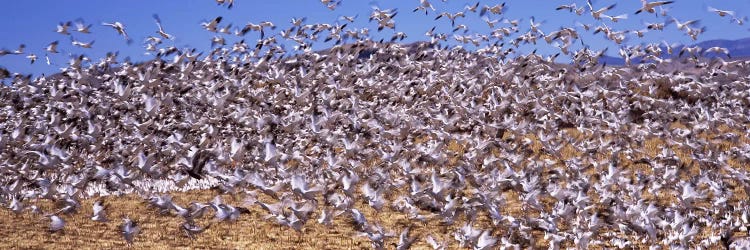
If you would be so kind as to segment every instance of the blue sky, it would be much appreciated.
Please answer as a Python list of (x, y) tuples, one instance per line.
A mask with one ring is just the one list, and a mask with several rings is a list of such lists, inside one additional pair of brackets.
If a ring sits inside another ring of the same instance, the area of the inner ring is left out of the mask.
[[(334, 11), (329, 10), (317, 0), (293, 0), (259, 1), (237, 0), (232, 10), (217, 5), (213, 0), (154, 0), (103, 1), (95, 0), (51, 1), (42, 0), (38, 1), (11, 1), (4, 3), (5, 9), (0, 21), (0, 48), (15, 50), (19, 44), (26, 44), (25, 53), (35, 53), (41, 58), (31, 66), (24, 55), (8, 55), (0, 57), (0, 65), (14, 72), (39, 74), (56, 72), (60, 67), (64, 67), (71, 55), (83, 54), (96, 61), (110, 51), (119, 51), (121, 58), (129, 57), (134, 61), (149, 60), (152, 56), (144, 55), (143, 39), (150, 35), (156, 35), (156, 24), (151, 16), (155, 13), (159, 14), (167, 32), (177, 37), (174, 41), (166, 41), (164, 45), (174, 45), (178, 47), (194, 47), (201, 51), (210, 50), (210, 40), (215, 34), (202, 29), (200, 23), (220, 16), (224, 17), (222, 24), (233, 23), (235, 27), (251, 22), (271, 21), (281, 28), (289, 27), (291, 18), (307, 17), (307, 23), (325, 23), (344, 22), (338, 17), (358, 15), (356, 22), (348, 27), (370, 27), (373, 38), (390, 38), (394, 31), (376, 32), (375, 24), (367, 21), (373, 5), (382, 8), (397, 8), (399, 13), (395, 18), (397, 31), (405, 32), (408, 36), (405, 42), (428, 40), (424, 33), (435, 25), (438, 31), (448, 32), (452, 30), (449, 21), (444, 18), (435, 21), (436, 11), (427, 15), (411, 12), (419, 4), (419, 0), (390, 0), (372, 1), (346, 0)], [(644, 28), (644, 22), (663, 22), (667, 17), (657, 17), (651, 13), (633, 14), (640, 6), (640, 0), (619, 1), (596, 0), (593, 5), (597, 9), (617, 2), (617, 6), (608, 14), (628, 14), (628, 19), (615, 23), (608, 21), (595, 21), (588, 12), (581, 16), (563, 11), (555, 11), (556, 6), (573, 2), (585, 7), (585, 1), (575, 0), (556, 1), (530, 0), (507, 1), (507, 12), (503, 15), (490, 17), (494, 19), (521, 19), (521, 33), (527, 30), (531, 15), (543, 23), (540, 30), (547, 32), (574, 25), (578, 22), (595, 25), (603, 23), (617, 30), (636, 30)], [(707, 30), (698, 40), (721, 39), (738, 39), (750, 36), (750, 23), (742, 26), (731, 23), (729, 17), (721, 17), (706, 10), (708, 6), (736, 11), (738, 17), (750, 16), (750, 5), (745, 1), (708, 1), (679, 0), (667, 7), (669, 15), (683, 21), (697, 18)], [(92, 49), (77, 48), (71, 45), (70, 36), (55, 33), (56, 25), (61, 22), (72, 21), (80, 18), (93, 25), (91, 34), (83, 34), (71, 31), (72, 37), (83, 42), (95, 41)], [(664, 41), (686, 44), (694, 43), (671, 24), (662, 32), (648, 32), (644, 38), (630, 38), (628, 44)], [(611, 55), (616, 53), (618, 45), (603, 39), (602, 34), (594, 35), (587, 31), (582, 40), (596, 50), (609, 46)], [(437, 11), (456, 12), (477, 1), (451, 1), (431, 0)], [(456, 21), (467, 25), (472, 32), (488, 33), (489, 29), (476, 13), (467, 13), (467, 18)], [(134, 41), (130, 46), (112, 29), (101, 25), (101, 22), (121, 21)], [(53, 65), (46, 65), (44, 48), (52, 41), (60, 41), (59, 54), (49, 56)], [(542, 42), (536, 47), (526, 46), (520, 51), (529, 51), (537, 47), (540, 53), (555, 53), (556, 49)], [(251, 44), (259, 37), (255, 34), (250, 34), (243, 38)], [(502, 2), (484, 0), (479, 5), (492, 5)], [(225, 35), (228, 44), (241, 38)], [(331, 46), (321, 42), (316, 48)]]

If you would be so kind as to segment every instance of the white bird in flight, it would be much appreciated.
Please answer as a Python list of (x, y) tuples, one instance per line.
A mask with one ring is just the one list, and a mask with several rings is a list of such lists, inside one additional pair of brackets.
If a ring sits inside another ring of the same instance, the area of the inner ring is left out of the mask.
[(106, 211), (104, 210), (108, 207), (106, 206), (105, 206), (101, 200), (98, 200), (94, 203), (93, 208), (93, 215), (91, 218), (92, 220), (100, 222), (107, 222), (108, 220), (106, 216)]
[(155, 20), (158, 27), (158, 31), (155, 32), (159, 34), (159, 35), (166, 39), (169, 39), (171, 40), (175, 37), (170, 34), (166, 33), (163, 28), (163, 26), (159, 17), (157, 14), (154, 14), (153, 17)]
[(53, 53), (58, 53), (57, 49), (58, 41), (55, 41), (51, 43), (44, 49), (48, 52)]
[(65, 221), (63, 219), (56, 215), (51, 215), (50, 218), (51, 219), (49, 231), (52, 232), (57, 232), (63, 229), (65, 225)]
[(76, 40), (71, 37), (71, 41), (72, 45), (83, 48), (91, 48), (94, 42), (95, 41), (92, 41), (88, 43), (83, 42)]
[(674, 3), (674, 1), (660, 1), (648, 2), (645, 0), (641, 0), (642, 4), (641, 8), (634, 13), (638, 14), (644, 11), (651, 13), (656, 13), (655, 7), (661, 6), (669, 4)]
[(132, 42), (132, 41), (125, 30), (125, 28), (123, 24), (117, 21), (113, 23), (109, 23), (103, 22), (102, 25), (111, 27), (117, 31), (119, 35), (121, 35), (124, 37), (128, 44)]
[(734, 11), (724, 10), (720, 10), (709, 6), (708, 9), (708, 11), (713, 12), (717, 14), (722, 17), (729, 16), (734, 16), (735, 14), (735, 12)]
[(75, 24), (77, 33), (78, 32), (87, 34), (90, 33), (90, 29), (92, 25), (93, 24), (85, 25), (82, 20), (78, 20)]
[(598, 20), (602, 18), (600, 17), (607, 11), (612, 9), (617, 5), (615, 4), (614, 4), (601, 8), (597, 10), (594, 10), (594, 8), (592, 5), (590, 0), (588, 0), (587, 3), (588, 6), (591, 12), (592, 17), (593, 17)]
[(68, 22), (58, 24), (56, 32), (62, 34), (67, 35), (71, 34), (68, 32), (68, 28), (70, 27), (71, 22), (68, 21)]
[(136, 225), (137, 224), (127, 217), (126, 217), (124, 218), (123, 219), (123, 223), (121, 226), (121, 232), (124, 238), (129, 246), (132, 245), (133, 240), (135, 236), (140, 230), (140, 228)]

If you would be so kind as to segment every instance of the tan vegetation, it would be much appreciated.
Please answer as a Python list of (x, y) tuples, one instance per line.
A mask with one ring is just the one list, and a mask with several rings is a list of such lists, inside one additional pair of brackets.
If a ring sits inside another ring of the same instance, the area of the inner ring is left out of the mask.
[[(274, 223), (272, 219), (265, 219), (267, 213), (257, 206), (247, 206), (251, 213), (241, 216), (236, 222), (214, 222), (210, 213), (197, 223), (201, 225), (211, 225), (207, 231), (191, 239), (179, 228), (183, 220), (174, 214), (162, 214), (150, 207), (143, 198), (132, 194), (128, 195), (84, 199), (78, 213), (61, 216), (67, 223), (64, 231), (52, 233), (48, 231), (49, 219), (40, 214), (27, 213), (17, 214), (5, 209), (0, 210), (0, 249), (34, 249), (43, 248), (66, 249), (114, 249), (128, 247), (120, 232), (121, 219), (126, 216), (137, 222), (141, 229), (132, 247), (149, 249), (370, 249), (369, 241), (354, 230), (350, 216), (338, 216), (331, 228), (311, 221), (306, 224), (301, 233)], [(461, 227), (461, 221), (447, 226), (434, 216), (424, 223), (415, 223), (403, 214), (389, 207), (378, 213), (361, 199), (354, 205), (370, 220), (375, 221), (397, 234), (408, 226), (418, 239), (412, 249), (432, 249), (424, 240), (428, 234), (439, 239), (450, 239), (450, 248), (459, 248), (451, 233)], [(183, 193), (172, 193), (175, 203), (184, 205), (194, 202), (209, 202), (218, 194), (230, 205), (245, 206), (242, 194), (222, 194), (217, 190), (196, 190)], [(522, 202), (515, 190), (508, 190), (503, 193), (507, 204), (501, 208), (503, 214), (515, 217), (531, 216), (521, 206)], [(90, 220), (92, 203), (101, 198), (108, 206), (109, 222), (101, 223)], [(644, 191), (642, 198), (666, 206), (677, 201), (677, 193), (661, 192), (654, 194)], [(629, 171), (631, 180), (638, 174), (656, 175), (647, 164), (638, 163), (633, 164), (631, 160), (621, 159), (625, 170)], [(657, 155), (665, 144), (660, 138), (652, 138), (644, 143), (643, 152), (650, 157)], [(680, 177), (686, 179), (693, 173), (701, 170), (690, 163), (690, 152), (677, 148), (673, 148), (688, 167)], [(749, 198), (741, 184), (734, 183), (733, 196), (728, 202), (733, 204)], [(722, 141), (711, 141), (721, 149), (750, 143), (750, 138), (743, 134), (738, 142)], [(493, 228), (486, 212), (481, 212), (474, 225), (480, 228)], [(543, 230), (534, 230), (536, 248), (546, 248), (547, 242)], [(561, 152), (566, 159), (580, 157), (582, 153), (567, 145)], [(541, 194), (540, 199), (547, 212), (551, 211), (555, 200), (547, 194)], [(49, 211), (59, 207), (47, 201), (39, 200), (28, 205), (37, 205), (43, 211)], [(536, 140), (531, 147), (535, 155), (554, 160), (552, 156), (539, 151), (543, 146)], [(567, 136), (578, 139), (585, 138), (586, 134), (574, 129), (566, 129)], [(450, 152), (463, 153), (463, 146), (455, 141), (446, 146)], [(732, 168), (749, 169), (745, 166), (734, 160), (728, 160)], [(397, 236), (386, 240), (388, 248), (396, 248)], [(723, 133), (740, 131), (723, 125), (717, 130)], [(584, 178), (598, 179), (599, 173), (589, 170)], [(607, 159), (609, 152), (597, 153), (597, 159)], [(711, 236), (711, 232), (704, 230), (699, 234), (699, 238)], [(259, 196), (259, 200), (272, 201), (269, 196)], [(563, 221), (559, 227), (564, 231), (568, 222)], [(574, 247), (573, 242), (564, 242), (565, 246)], [(513, 132), (506, 132), (504, 138), (508, 139)], [(398, 194), (393, 193), (385, 197), (392, 199)], [(497, 231), (508, 230), (502, 227), (493, 227)], [(701, 138), (713, 138), (707, 134), (701, 134)], [(681, 124), (674, 123), (674, 127), (686, 128)], [(597, 197), (595, 192), (590, 191), (589, 197)], [(735, 233), (735, 237), (742, 237), (745, 233)], [(319, 211), (314, 213), (313, 218), (317, 218)], [(605, 247), (615, 247), (605, 243)], [(534, 134), (527, 137), (535, 139)], [(606, 231), (598, 235), (606, 235)]]

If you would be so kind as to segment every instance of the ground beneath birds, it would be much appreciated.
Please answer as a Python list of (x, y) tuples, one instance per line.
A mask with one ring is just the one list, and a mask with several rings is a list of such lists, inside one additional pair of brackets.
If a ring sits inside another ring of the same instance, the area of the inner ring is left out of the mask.
[[(110, 221), (105, 223), (90, 220), (94, 198), (83, 200), (78, 214), (60, 215), (67, 222), (64, 231), (48, 233), (49, 221), (44, 215), (27, 212), (16, 214), (7, 209), (0, 209), (0, 249), (79, 249), (83, 248), (104, 249), (119, 249), (128, 247), (119, 232), (123, 217), (127, 215), (141, 226), (141, 232), (135, 238), (133, 247), (147, 249), (198, 249), (202, 248), (223, 249), (367, 249), (371, 248), (368, 238), (358, 235), (353, 226), (351, 217), (344, 214), (335, 218), (333, 226), (327, 227), (312, 220), (305, 225), (301, 233), (277, 224), (271, 219), (264, 219), (267, 213), (256, 205), (247, 208), (252, 212), (248, 215), (243, 214), (236, 222), (219, 222), (214, 224), (211, 212), (198, 221), (199, 226), (211, 225), (208, 230), (192, 239), (185, 235), (180, 228), (183, 219), (173, 214), (161, 214), (155, 209), (149, 207), (146, 201), (134, 194), (102, 198), (109, 207), (107, 211)], [(463, 224), (463, 217), (451, 225), (446, 225), (438, 218), (431, 219), (422, 224), (415, 224), (402, 213), (387, 207), (378, 213), (359, 198), (356, 207), (371, 221), (376, 221), (396, 235), (388, 241), (387, 248), (395, 248), (399, 234), (405, 227), (412, 227), (412, 235), (419, 239), (411, 249), (432, 249), (425, 240), (428, 234), (438, 239), (449, 239), (451, 250), (459, 247), (451, 234)], [(209, 202), (220, 193), (216, 190), (196, 190), (180, 193), (172, 193), (175, 204), (186, 205), (192, 202)], [(502, 214), (517, 217), (525, 216), (518, 196), (513, 190), (503, 192), (508, 204), (502, 208)], [(750, 138), (740, 129), (723, 126), (718, 129), (721, 133), (737, 133), (741, 137), (737, 142), (711, 140), (723, 149), (750, 143)], [(665, 143), (657, 137), (644, 143), (644, 152), (652, 157), (660, 152)], [(625, 167), (632, 174), (656, 174), (645, 164), (634, 164), (626, 159), (622, 159)], [(675, 195), (666, 193), (650, 194), (644, 193), (643, 197), (665, 205), (677, 201)], [(738, 184), (733, 187), (734, 194), (727, 204), (734, 204), (749, 199), (742, 186)], [(230, 205), (243, 206), (243, 195), (221, 194), (222, 199)], [(536, 241), (531, 243), (537, 248), (545, 248), (548, 244), (541, 229), (534, 232)], [(493, 228), (487, 214), (480, 213), (475, 228)], [(31, 201), (26, 205), (37, 205), (44, 211), (51, 211), (56, 205), (46, 201)], [(563, 149), (563, 156), (567, 158), (579, 157), (581, 153), (568, 146)], [(592, 239), (605, 241), (603, 246), (612, 247), (606, 242), (608, 234), (621, 234), (618, 232), (601, 232)], [(552, 210), (553, 198), (540, 194), (545, 210)], [(552, 157), (540, 151), (541, 147), (534, 135), (528, 135), (534, 142), (533, 150), (544, 157)], [(682, 159), (691, 159), (690, 152), (679, 148), (672, 148)], [(679, 178), (688, 179), (690, 173), (700, 171), (697, 167), (688, 167)], [(575, 129), (567, 129), (567, 135), (575, 137), (587, 136)], [(448, 149), (460, 154), (463, 149), (460, 144), (451, 143)], [(727, 162), (734, 167), (748, 170), (748, 166), (742, 166), (730, 158)], [(703, 231), (699, 232), (698, 238), (706, 238), (711, 232)], [(400, 194), (392, 193), (385, 196), (391, 201)], [(273, 199), (260, 195), (259, 200), (269, 202)], [(713, 138), (717, 135), (701, 134), (700, 138)], [(598, 173), (588, 172), (587, 178), (594, 178)], [(744, 237), (747, 233), (736, 233), (734, 237)], [(565, 242), (564, 246), (574, 247), (573, 242)], [(602, 158), (608, 157), (609, 152), (600, 153)], [(686, 128), (680, 124), (672, 124), (676, 128)], [(316, 211), (312, 218), (317, 218), (320, 211)], [(506, 229), (496, 227), (497, 233)], [(567, 225), (558, 225), (564, 231)], [(691, 166), (688, 160), (685, 166)]]

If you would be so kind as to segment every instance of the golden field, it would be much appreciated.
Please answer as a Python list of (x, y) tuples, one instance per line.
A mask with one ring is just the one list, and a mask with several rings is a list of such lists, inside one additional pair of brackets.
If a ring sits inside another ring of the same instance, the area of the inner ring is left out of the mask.
[[(266, 212), (257, 206), (248, 207), (252, 213), (242, 215), (238, 221), (214, 223), (210, 213), (199, 221), (199, 225), (211, 225), (208, 230), (192, 239), (185, 235), (180, 228), (183, 219), (171, 214), (161, 215), (143, 199), (134, 195), (101, 197), (109, 206), (107, 211), (110, 222), (102, 223), (90, 220), (94, 198), (83, 200), (79, 213), (61, 216), (67, 223), (61, 232), (52, 233), (48, 231), (49, 219), (40, 214), (28, 212), (16, 214), (4, 208), (0, 212), (0, 249), (119, 249), (128, 247), (120, 234), (120, 227), (123, 217), (127, 216), (136, 221), (141, 228), (131, 247), (146, 249), (368, 249), (371, 245), (366, 237), (359, 236), (351, 225), (352, 219), (346, 213), (336, 217), (333, 227), (327, 227), (310, 220), (300, 233), (264, 218)], [(411, 235), (418, 238), (412, 249), (431, 249), (424, 239), (429, 234), (439, 239), (450, 239), (451, 248), (459, 248), (450, 233), (462, 225), (461, 221), (446, 226), (436, 217), (424, 223), (413, 223), (403, 214), (386, 207), (379, 214), (360, 199), (355, 207), (363, 212), (369, 221), (376, 221), (396, 235), (388, 241), (387, 248), (395, 248), (399, 233), (406, 227), (412, 227)], [(219, 193), (215, 190), (197, 190), (184, 193), (173, 193), (175, 203), (183, 206), (193, 202), (209, 202)], [(741, 134), (740, 140), (736, 142), (710, 140), (714, 135), (698, 135), (710, 141), (720, 150), (725, 150), (731, 146), (746, 145), (750, 140), (742, 129), (723, 126), (717, 130), (721, 133), (732, 132)], [(502, 193), (508, 204), (502, 208), (502, 214), (517, 217), (525, 216), (517, 195), (513, 190)], [(645, 143), (643, 151), (652, 157), (660, 152), (665, 143), (660, 138), (652, 138)], [(649, 194), (644, 192), (643, 197), (665, 205), (675, 201), (678, 194), (670, 193)], [(654, 174), (646, 164), (633, 164), (626, 159), (621, 159), (631, 175), (641, 174)], [(734, 183), (734, 195), (728, 202), (732, 204), (749, 198), (739, 183)], [(221, 194), (225, 202), (237, 206), (243, 206), (243, 195)], [(546, 248), (547, 244), (543, 232), (537, 230), (535, 248)], [(480, 213), (476, 227), (493, 228), (486, 215)], [(567, 146), (563, 150), (564, 157), (572, 158), (582, 156), (573, 147)], [(44, 211), (51, 211), (55, 205), (45, 201), (32, 202), (28, 205), (37, 205)], [(550, 210), (554, 200), (547, 194), (541, 194), (541, 203)], [(700, 170), (687, 160), (685, 166), (694, 166), (684, 170), (681, 179)], [(462, 153), (463, 146), (455, 141), (447, 148), (457, 154)], [(682, 159), (690, 159), (690, 152), (680, 148), (672, 148)], [(567, 135), (578, 138), (587, 136), (574, 129), (567, 129)], [(531, 146), (535, 153), (547, 158), (552, 157), (539, 151), (541, 145), (537, 142)], [(729, 164), (736, 168), (748, 168), (730, 159)], [(596, 178), (597, 173), (590, 171), (585, 174), (590, 178)], [(271, 202), (271, 198), (260, 195), (259, 200)], [(699, 237), (706, 237), (710, 232), (702, 231)], [(398, 194), (392, 193), (385, 196), (392, 199)], [(493, 229), (500, 233), (505, 229), (501, 227)], [(573, 246), (571, 241), (563, 245)], [(674, 127), (685, 127), (673, 123)], [(609, 156), (599, 153), (601, 158)], [(536, 139), (532, 134), (528, 138)]]

